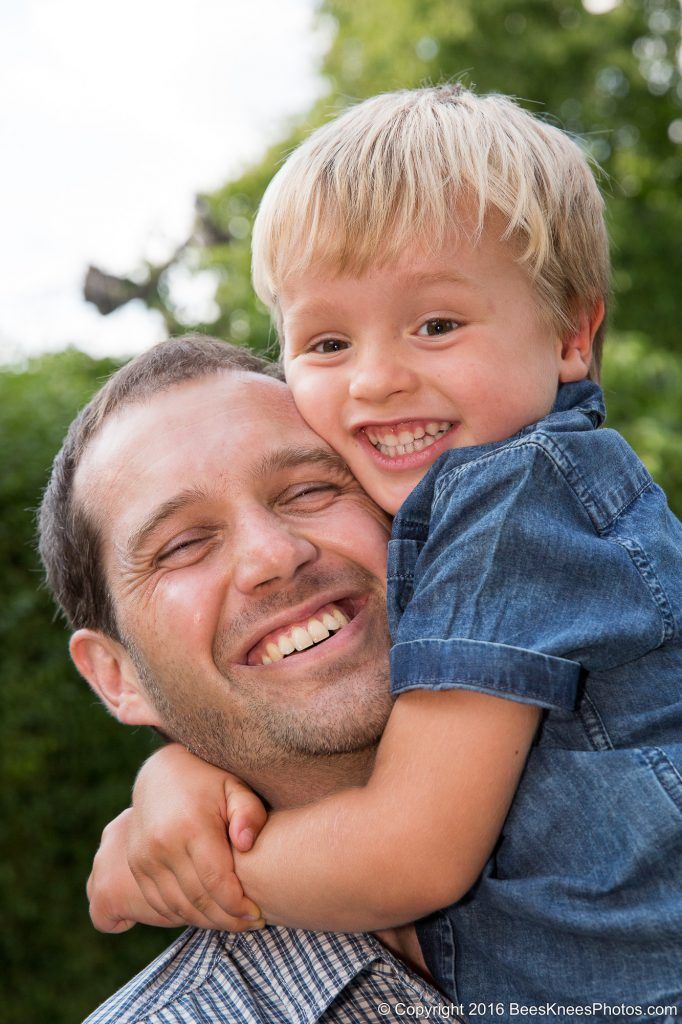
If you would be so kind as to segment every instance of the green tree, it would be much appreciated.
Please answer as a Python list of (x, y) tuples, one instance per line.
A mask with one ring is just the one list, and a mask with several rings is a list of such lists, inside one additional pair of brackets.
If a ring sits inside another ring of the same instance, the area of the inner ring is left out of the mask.
[(41, 585), (41, 570), (35, 547), (34, 518), (55, 452), (72, 417), (116, 365), (112, 360), (95, 360), (72, 350), (31, 361), (24, 369), (0, 371), (0, 558), (3, 592), (0, 604), (1, 693), (0, 740), (3, 774), (1, 814), (3, 830), (0, 876), (5, 925), (2, 931), (3, 994), (0, 1019), (25, 1024), (74, 1024), (166, 945), (169, 935), (140, 927), (121, 937), (98, 935), (89, 922), (84, 886), (103, 825), (127, 804), (135, 770), (153, 747), (148, 731), (124, 729), (108, 716), (69, 663), (65, 626), (55, 618), (53, 602)]
[[(481, 90), (513, 94), (525, 105), (575, 134), (601, 166), (612, 243), (614, 298), (603, 380), (610, 398), (610, 422), (636, 443), (677, 510), (682, 510), (682, 490), (672, 454), (680, 439), (682, 415), (670, 400), (669, 381), (678, 379), (682, 348), (675, 313), (679, 272), (677, 255), (682, 228), (679, 187), (682, 176), (682, 85), (677, 53), (680, 43), (680, 8), (678, 0), (621, 0), (600, 16), (589, 12), (589, 0), (444, 0), (374, 0), (367, 5), (348, 0), (322, 0), (318, 15), (328, 28), (331, 41), (321, 69), (328, 91), (255, 167), (211, 194), (198, 197), (195, 232), (165, 268), (143, 268), (149, 284), (146, 301), (163, 311), (171, 332), (188, 325), (272, 353), (277, 343), (266, 312), (251, 294), (249, 278), (250, 224), (265, 186), (284, 156), (311, 129), (349, 103), (381, 91), (459, 78)], [(215, 275), (215, 309), (202, 323), (189, 320), (174, 298), (173, 273), (178, 270)]]

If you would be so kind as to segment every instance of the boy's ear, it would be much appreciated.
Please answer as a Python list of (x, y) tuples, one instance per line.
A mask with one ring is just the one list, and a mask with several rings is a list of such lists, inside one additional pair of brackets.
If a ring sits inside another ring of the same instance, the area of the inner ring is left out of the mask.
[(564, 383), (582, 380), (588, 376), (591, 363), (594, 338), (603, 320), (605, 311), (604, 302), (600, 299), (590, 314), (583, 310), (579, 315), (577, 327), (574, 332), (564, 338), (561, 343), (561, 348), (559, 382)]
[(114, 717), (125, 724), (163, 727), (160, 718), (144, 693), (136, 670), (129, 656), (121, 644), (102, 633), (89, 629), (80, 629), (73, 634), (70, 641), (70, 653), (75, 666)]

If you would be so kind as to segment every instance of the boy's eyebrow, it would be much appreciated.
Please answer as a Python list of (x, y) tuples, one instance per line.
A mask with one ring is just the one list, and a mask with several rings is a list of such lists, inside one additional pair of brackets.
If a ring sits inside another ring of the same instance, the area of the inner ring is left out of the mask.
[(287, 316), (287, 322), (293, 322), (306, 317), (320, 315), (332, 315), (337, 311), (337, 307), (327, 299), (321, 297), (307, 302), (293, 303)]
[(406, 275), (406, 279), (415, 286), (447, 284), (466, 285), (475, 285), (475, 281), (471, 278), (464, 275), (445, 270), (439, 273), (437, 272), (421, 271)]

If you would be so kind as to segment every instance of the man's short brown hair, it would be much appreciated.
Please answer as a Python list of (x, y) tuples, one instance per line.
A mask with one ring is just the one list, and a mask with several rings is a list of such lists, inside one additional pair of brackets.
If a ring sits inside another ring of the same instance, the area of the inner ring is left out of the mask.
[(185, 335), (156, 345), (115, 372), (72, 422), (61, 449), (54, 460), (50, 479), (44, 494), (39, 514), (39, 548), (49, 586), (71, 628), (94, 628), (120, 641), (115, 612), (102, 561), (99, 531), (74, 497), (74, 480), (85, 451), (106, 420), (126, 406), (134, 404), (179, 384), (230, 370), (255, 373), (281, 378), (280, 368), (250, 351), (207, 336)]

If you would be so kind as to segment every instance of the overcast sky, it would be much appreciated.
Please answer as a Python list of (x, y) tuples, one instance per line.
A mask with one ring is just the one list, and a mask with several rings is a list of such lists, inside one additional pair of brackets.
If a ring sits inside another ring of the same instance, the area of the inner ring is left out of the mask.
[(287, 117), (303, 111), (323, 89), (317, 70), (325, 39), (313, 29), (313, 0), (121, 0), (107, 4), (84, 0), (0, 0), (0, 137), (2, 141), (0, 204), (0, 358), (12, 358), (73, 343), (93, 354), (134, 354), (164, 335), (160, 318), (134, 303), (105, 319), (81, 299), (82, 278), (89, 262), (119, 274), (132, 270), (143, 256), (160, 258), (189, 232), (195, 192), (214, 188), (255, 159), (282, 130)]

